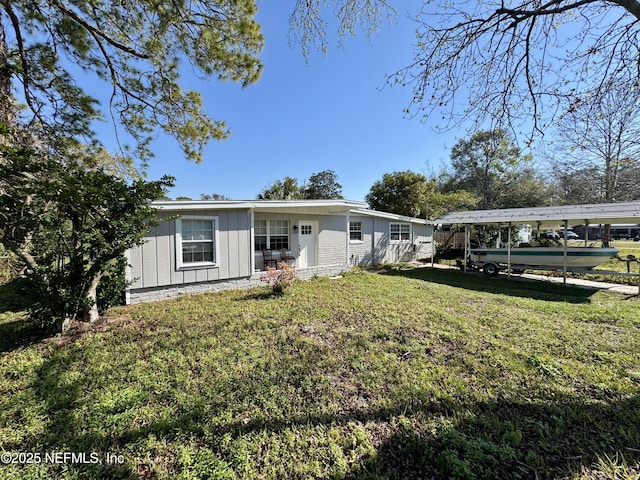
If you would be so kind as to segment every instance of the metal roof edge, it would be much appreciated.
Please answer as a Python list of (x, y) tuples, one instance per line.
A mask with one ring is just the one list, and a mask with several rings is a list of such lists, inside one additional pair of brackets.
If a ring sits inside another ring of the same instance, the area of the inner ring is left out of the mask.
[(341, 207), (345, 209), (360, 208), (367, 203), (347, 200), (191, 200), (169, 201), (154, 201), (150, 204), (162, 211), (202, 210), (215, 209), (219, 210), (236, 209), (258, 209), (281, 208), (318, 207)]
[(354, 214), (358, 214), (368, 216), (378, 217), (383, 218), (405, 222), (416, 223), (429, 225), (433, 225), (435, 222), (425, 219), (421, 219), (421, 218), (405, 216), (386, 212), (378, 211), (367, 209), (353, 209), (349, 211)]
[(467, 224), (521, 222), (519, 223), (534, 222), (548, 222), (568, 220), (575, 222), (589, 222), (612, 223), (609, 221), (626, 221), (640, 223), (640, 201), (615, 203), (571, 205), (525, 208), (482, 210), (459, 212), (451, 212), (433, 221), (438, 224)]

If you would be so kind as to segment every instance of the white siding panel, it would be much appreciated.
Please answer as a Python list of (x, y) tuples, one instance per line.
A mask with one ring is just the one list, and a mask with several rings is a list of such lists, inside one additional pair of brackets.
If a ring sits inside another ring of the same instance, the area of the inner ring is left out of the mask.
[(156, 257), (157, 279), (157, 285), (169, 285), (171, 282), (171, 271), (173, 263), (171, 259), (171, 248), (170, 244), (173, 240), (171, 233), (171, 227), (169, 222), (162, 222), (156, 229)]
[(227, 252), (228, 278), (237, 278), (240, 274), (240, 267), (239, 263), (241, 260), (239, 253), (239, 223), (238, 214), (245, 212), (229, 211), (227, 217), (227, 229), (226, 227), (227, 237), (226, 250)]
[(132, 280), (131, 288), (143, 288), (142, 276), (143, 272), (142, 267), (142, 246), (136, 246), (131, 249), (129, 253), (130, 271), (129, 269), (130, 277), (131, 282)]
[(157, 242), (157, 238), (154, 234), (142, 247), (142, 262), (143, 278), (142, 276), (143, 287), (151, 287), (158, 286), (157, 277), (157, 251), (156, 246)]

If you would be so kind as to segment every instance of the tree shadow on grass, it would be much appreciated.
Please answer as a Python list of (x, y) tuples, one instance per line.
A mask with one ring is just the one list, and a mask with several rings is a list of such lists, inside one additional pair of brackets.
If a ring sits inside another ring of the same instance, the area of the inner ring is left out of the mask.
[(48, 324), (29, 318), (26, 310), (34, 303), (25, 292), (25, 280), (19, 278), (0, 286), (0, 353), (6, 353), (24, 347), (38, 343), (56, 333), (55, 325)]
[(550, 301), (562, 301), (570, 303), (590, 303), (592, 297), (596, 292), (595, 290), (585, 289), (567, 285), (532, 281), (516, 278), (507, 279), (499, 277), (493, 278), (473, 272), (464, 273), (456, 270), (445, 270), (429, 268), (418, 268), (414, 269), (393, 269), (382, 271), (380, 275), (398, 276), (462, 288), (475, 291)]
[(17, 312), (25, 309), (32, 305), (34, 301), (27, 295), (28, 281), (23, 278), (18, 278), (0, 286), (0, 313), (11, 312)]
[[(546, 479), (572, 477), (582, 465), (592, 469), (599, 457), (625, 458), (628, 464), (640, 466), (640, 395), (616, 396), (602, 392), (580, 396), (549, 394), (551, 400), (503, 398), (487, 401), (458, 399), (436, 400), (427, 392), (397, 397), (385, 408), (363, 406), (347, 407), (337, 414), (313, 414), (322, 409), (311, 401), (308, 415), (269, 416), (267, 411), (258, 412), (255, 418), (233, 418), (223, 422), (212, 416), (236, 403), (250, 402), (257, 389), (263, 391), (271, 386), (268, 374), (257, 386), (258, 373), (251, 381), (240, 375), (225, 379), (227, 391), (236, 392), (228, 398), (216, 398), (216, 405), (210, 405), (213, 397), (192, 398), (189, 405), (177, 405), (153, 422), (141, 424), (135, 420), (135, 407), (125, 401), (111, 404), (108, 412), (91, 411), (84, 418), (74, 410), (84, 404), (87, 391), (92, 389), (95, 381), (90, 373), (67, 375), (68, 365), (84, 362), (82, 347), (71, 345), (53, 354), (40, 368), (34, 389), (49, 419), (46, 432), (35, 437), (29, 445), (4, 445), (7, 450), (102, 452), (129, 452), (126, 465), (65, 465), (65, 469), (84, 478), (153, 478), (154, 462), (164, 462), (170, 474), (179, 473), (182, 467), (157, 452), (132, 450), (133, 446), (153, 441), (155, 445), (186, 444), (191, 439), (198, 439), (196, 448), (205, 449), (217, 463), (215, 467), (231, 473), (238, 459), (229, 457), (228, 446), (241, 439), (282, 437), (302, 431), (318, 426), (313, 435), (326, 435), (332, 427), (351, 426), (365, 432), (374, 449), (373, 453), (354, 455), (352, 438), (338, 443), (349, 463), (336, 478), (373, 479), (381, 478)], [(47, 465), (49, 475), (63, 472), (61, 465)], [(300, 372), (300, 378), (314, 374), (310, 365)], [(327, 476), (340, 471), (336, 465), (327, 465)], [(209, 466), (194, 461), (193, 471)], [(176, 455), (175, 447), (167, 447), (170, 455)], [(254, 454), (275, 455), (259, 449)], [(132, 421), (121, 420), (132, 412)], [(300, 388), (292, 383), (288, 389)]]

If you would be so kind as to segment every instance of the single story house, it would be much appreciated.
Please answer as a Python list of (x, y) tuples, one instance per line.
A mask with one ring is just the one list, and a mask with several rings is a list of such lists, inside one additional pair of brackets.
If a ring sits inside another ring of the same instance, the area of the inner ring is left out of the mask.
[(257, 200), (253, 201), (168, 201), (154, 202), (161, 223), (147, 233), (144, 244), (129, 250), (127, 254), (129, 266), (127, 274), (131, 283), (126, 293), (126, 303), (165, 299), (183, 294), (234, 288), (243, 288), (259, 284), (262, 273), (270, 266), (282, 260), (295, 265), (298, 277), (331, 276), (347, 271), (352, 267), (409, 261), (432, 256), (433, 250), (433, 223), (427, 220), (368, 210), (365, 203), (343, 200), (314, 200), (274, 201)]

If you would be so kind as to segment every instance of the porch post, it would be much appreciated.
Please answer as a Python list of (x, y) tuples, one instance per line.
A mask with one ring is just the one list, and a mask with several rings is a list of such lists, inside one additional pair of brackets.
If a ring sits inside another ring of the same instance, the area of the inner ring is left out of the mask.
[(347, 265), (351, 266), (350, 253), (350, 210), (347, 210), (346, 215), (346, 227), (345, 231), (346, 243), (346, 265)]
[(250, 227), (250, 272), (252, 276), (255, 271), (255, 243), (254, 239), (255, 237), (254, 226), (255, 220), (254, 209), (255, 208), (251, 207), (248, 212)]

